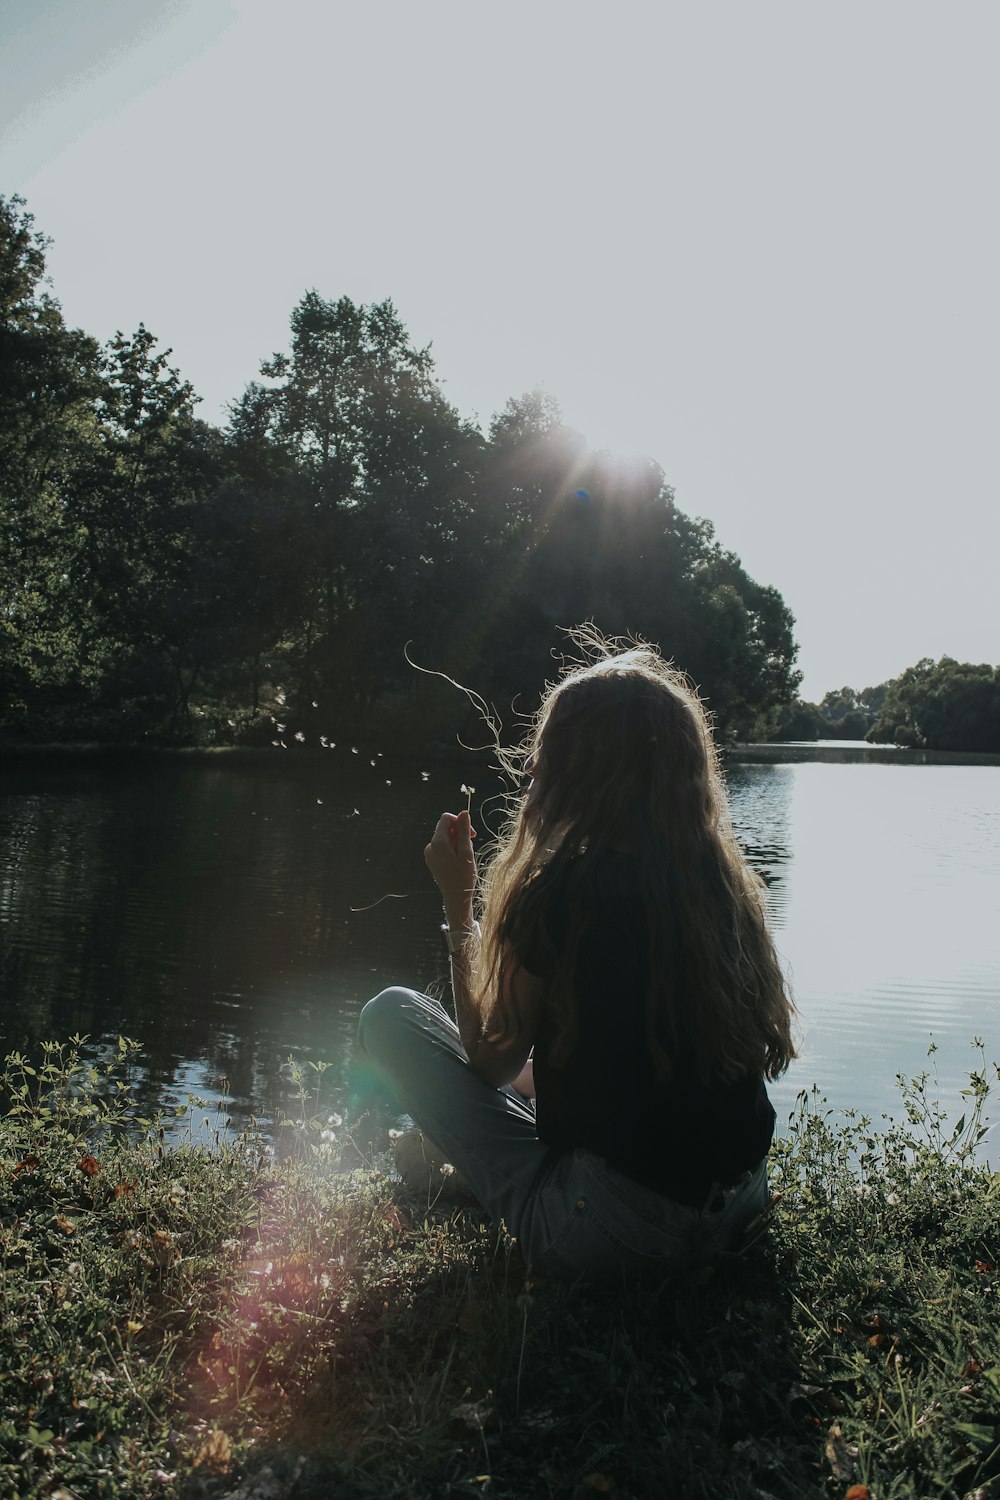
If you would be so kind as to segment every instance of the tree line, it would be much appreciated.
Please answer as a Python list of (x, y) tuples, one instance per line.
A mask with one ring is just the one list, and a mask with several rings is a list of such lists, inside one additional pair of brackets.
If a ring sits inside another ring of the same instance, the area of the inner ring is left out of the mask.
[(962, 663), (946, 655), (936, 662), (929, 658), (922, 659), (893, 679), (858, 691), (848, 686), (828, 692), (819, 704), (798, 701), (786, 715), (778, 734), (783, 739), (865, 739), (871, 742), (948, 751), (1000, 753), (1000, 668), (987, 664)]
[(30, 739), (216, 743), (268, 741), (280, 706), (283, 723), (351, 727), (399, 725), (430, 735), (445, 703), (433, 680), (413, 671), (407, 658), (472, 686), (489, 701), (530, 711), (568, 625), (590, 619), (609, 634), (637, 633), (655, 642), (699, 683), (724, 738), (766, 738), (787, 717), (799, 679), (792, 617), (777, 589), (754, 582), (706, 521), (685, 515), (657, 463), (597, 452), (562, 422), (556, 401), (537, 391), (510, 400), (484, 433), (444, 400), (428, 350), (415, 347), (390, 300), (365, 306), (307, 291), (291, 315), (289, 349), (262, 362), (260, 377), (232, 402), (223, 428), (198, 420), (196, 394), (146, 327), (103, 343), (68, 325), (45, 277), (46, 242), (21, 198), (0, 203), (0, 737)]

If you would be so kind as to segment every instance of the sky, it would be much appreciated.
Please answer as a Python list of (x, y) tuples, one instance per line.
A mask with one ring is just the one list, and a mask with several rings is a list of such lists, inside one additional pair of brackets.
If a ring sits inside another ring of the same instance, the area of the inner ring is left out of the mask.
[(992, 0), (840, 0), (836, 5), (783, 0), (508, 0), (502, 5), (468, 0), (0, 0), (0, 194), (22, 193), (51, 245), (48, 270), (68, 321), (103, 339), (146, 323), (202, 398), (201, 416), (220, 423), (263, 359), (287, 346), (290, 312), (307, 289), (364, 303), (391, 297), (417, 345), (430, 345), (443, 391), (463, 416), (486, 424), (510, 397), (541, 385), (593, 446), (654, 456), (687, 514), (707, 516), (753, 577), (778, 588), (795, 616), (803, 697), (884, 681), (923, 657), (999, 662), (1000, 195), (997, 191), (999, 9)]

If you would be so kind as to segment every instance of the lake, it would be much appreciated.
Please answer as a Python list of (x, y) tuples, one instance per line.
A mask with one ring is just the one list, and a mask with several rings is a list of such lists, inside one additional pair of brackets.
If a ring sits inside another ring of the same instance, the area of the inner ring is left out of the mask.
[[(229, 757), (56, 764), (0, 772), (0, 1040), (10, 1049), (83, 1031), (96, 1049), (123, 1032), (140, 1040), (143, 1095), (171, 1107), (192, 1090), (217, 1099), (227, 1079), (226, 1117), (272, 1119), (291, 1104), (287, 1058), (331, 1063), (325, 1079), (331, 1108), (353, 1110), (367, 1086), (352, 1057), (357, 1014), (367, 998), (391, 982), (424, 986), (444, 978), (439, 901), (422, 864), (422, 848), (441, 809), (465, 805), (459, 784), (475, 779), (474, 815), (483, 832), (497, 819), (497, 803), (482, 767), (420, 762), (342, 746), (328, 756), (289, 752)], [(772, 922), (800, 1012), (801, 1056), (771, 1092), (782, 1120), (799, 1092), (815, 1083), (834, 1107), (900, 1114), (894, 1075), (936, 1067), (942, 1097), (956, 1115), (977, 1035), (1000, 1060), (1000, 767), (819, 764), (731, 764), (728, 774), (734, 822), (752, 860), (768, 881)]]

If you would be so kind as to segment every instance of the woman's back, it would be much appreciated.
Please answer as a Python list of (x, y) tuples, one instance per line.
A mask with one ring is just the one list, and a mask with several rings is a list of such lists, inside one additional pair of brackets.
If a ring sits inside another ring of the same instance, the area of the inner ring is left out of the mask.
[[(653, 1064), (647, 1041), (646, 997), (649, 980), (647, 924), (639, 863), (636, 854), (593, 846), (564, 868), (556, 888), (550, 891), (545, 943), (523, 959), (526, 968), (544, 978), (555, 973), (570, 941), (574, 904), (586, 900), (573, 971), (575, 1022), (569, 1049), (544, 1011), (533, 1054), (538, 1137), (558, 1150), (589, 1149), (633, 1180), (684, 1203), (701, 1207), (715, 1183), (729, 1184), (764, 1156), (771, 1138), (774, 1117), (759, 1068), (751, 1066), (743, 1077), (728, 1082), (700, 1066), (682, 1014), (676, 1055), (666, 1075)], [(666, 958), (674, 967), (678, 999), (684, 1000), (683, 955), (676, 950)], [(589, 866), (585, 882), (577, 879), (582, 861)]]

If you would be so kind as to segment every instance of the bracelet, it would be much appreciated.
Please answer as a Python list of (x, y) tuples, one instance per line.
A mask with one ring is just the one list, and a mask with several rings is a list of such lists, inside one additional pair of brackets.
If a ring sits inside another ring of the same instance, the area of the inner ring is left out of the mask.
[(473, 921), (471, 927), (452, 930), (447, 923), (442, 923), (441, 930), (444, 936), (449, 953), (453, 955), (462, 949), (473, 937), (481, 938), (481, 929), (478, 921)]

